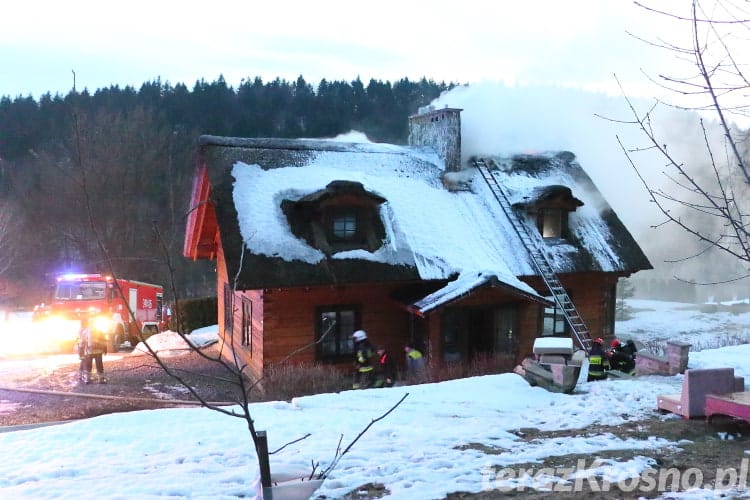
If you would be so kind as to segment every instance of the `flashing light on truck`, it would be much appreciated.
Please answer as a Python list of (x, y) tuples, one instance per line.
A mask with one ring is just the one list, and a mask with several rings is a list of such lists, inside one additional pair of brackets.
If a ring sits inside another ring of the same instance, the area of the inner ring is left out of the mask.
[(163, 302), (163, 288), (159, 285), (124, 279), (115, 279), (110, 276), (98, 274), (66, 274), (56, 277), (54, 289), (49, 302), (38, 306), (34, 313), (34, 320), (49, 337), (59, 342), (61, 350), (69, 350), (68, 344), (75, 345), (80, 327), (80, 319), (84, 316), (91, 318), (93, 327), (105, 333), (108, 339), (108, 349), (116, 350), (122, 343), (127, 342), (134, 347), (140, 341), (166, 328), (169, 318), (164, 314), (166, 309)]

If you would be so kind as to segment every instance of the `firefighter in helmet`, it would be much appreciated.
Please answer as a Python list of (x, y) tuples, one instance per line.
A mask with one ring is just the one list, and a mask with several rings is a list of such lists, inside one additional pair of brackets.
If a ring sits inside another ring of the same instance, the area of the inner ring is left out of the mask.
[(371, 359), (373, 355), (373, 349), (364, 330), (357, 330), (351, 335), (354, 342), (355, 362), (355, 369), (353, 389), (360, 389), (372, 387), (373, 382), (373, 372), (374, 368)]
[(592, 346), (589, 355), (589, 368), (587, 381), (595, 381), (607, 379), (606, 366), (606, 357), (603, 346), (603, 338), (595, 338), (592, 342)]
[(608, 362), (611, 369), (620, 371), (630, 375), (635, 375), (635, 344), (629, 340), (627, 345), (622, 343), (619, 339), (613, 339), (610, 345), (610, 349), (607, 353)]
[(102, 356), (107, 352), (106, 338), (106, 334), (96, 327), (93, 317), (84, 315), (81, 319), (81, 328), (79, 334), (79, 356), (81, 356), (80, 375), (80, 381), (86, 384), (91, 383), (93, 365), (96, 364), (97, 378), (98, 383), (107, 383), (104, 371)]

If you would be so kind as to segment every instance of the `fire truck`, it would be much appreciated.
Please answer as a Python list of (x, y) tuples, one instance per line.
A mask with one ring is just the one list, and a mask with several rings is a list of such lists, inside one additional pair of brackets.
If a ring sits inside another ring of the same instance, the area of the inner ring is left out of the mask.
[(109, 347), (115, 350), (127, 340), (133, 348), (141, 340), (164, 329), (167, 321), (163, 299), (163, 286), (125, 279), (115, 279), (110, 276), (98, 274), (66, 274), (57, 276), (49, 302), (38, 305), (34, 312), (34, 320), (40, 324), (49, 326), (45, 330), (55, 334), (59, 343), (63, 344), (77, 340), (81, 317), (87, 316), (92, 326), (106, 334)]

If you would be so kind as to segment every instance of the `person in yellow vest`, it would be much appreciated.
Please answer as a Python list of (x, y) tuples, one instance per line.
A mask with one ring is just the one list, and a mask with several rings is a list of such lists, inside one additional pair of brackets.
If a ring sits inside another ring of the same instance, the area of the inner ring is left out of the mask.
[(607, 359), (603, 347), (603, 339), (599, 338), (595, 338), (592, 342), (592, 347), (589, 353), (589, 368), (587, 381), (595, 381), (607, 379), (606, 367)]
[(371, 387), (373, 383), (373, 367), (372, 363), (373, 349), (364, 330), (357, 330), (351, 335), (354, 342), (355, 366), (353, 389), (362, 389)]
[(407, 344), (404, 349), (406, 354), (407, 366), (407, 378), (417, 383), (422, 383), (427, 381), (425, 362), (422, 353), (411, 344)]
[(79, 356), (81, 356), (80, 375), (80, 379), (83, 383), (88, 384), (92, 381), (91, 374), (95, 362), (97, 373), (97, 379), (100, 384), (108, 383), (104, 371), (102, 356), (106, 353), (107, 349), (105, 334), (98, 329), (94, 328), (93, 321), (87, 317), (81, 318), (81, 329), (79, 333)]

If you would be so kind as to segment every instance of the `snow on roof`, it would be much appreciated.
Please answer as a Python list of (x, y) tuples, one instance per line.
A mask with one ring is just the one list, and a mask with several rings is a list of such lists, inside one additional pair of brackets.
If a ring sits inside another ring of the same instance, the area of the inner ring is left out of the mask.
[(486, 272), (515, 287), (534, 293), (529, 287), (518, 280), (515, 276), (532, 273), (524, 250), (498, 205), (483, 196), (470, 192), (449, 192), (441, 183), (442, 163), (436, 156), (396, 146), (380, 149), (374, 144), (365, 150), (341, 151), (319, 151), (304, 165), (265, 169), (259, 165), (236, 162), (231, 172), (235, 180), (233, 194), (243, 240), (251, 252), (290, 261), (296, 260), (315, 265), (325, 259), (325, 254), (294, 235), (281, 208), (282, 200), (295, 201), (322, 189), (335, 180), (360, 181), (366, 190), (386, 199), (380, 210), (386, 233), (384, 244), (374, 252), (355, 250), (333, 254), (332, 259), (361, 259), (416, 267), (422, 279), (446, 279), (462, 272)]
[(573, 196), (584, 203), (568, 216), (570, 235), (566, 240), (548, 241), (546, 246), (547, 254), (557, 272), (568, 272), (576, 270), (576, 259), (580, 260), (581, 250), (585, 250), (601, 271), (616, 272), (650, 268), (648, 261), (596, 186), (576, 160), (572, 153), (563, 151), (501, 157), (492, 157), (493, 162), (500, 168), (492, 171), (495, 178), (504, 188), (511, 204), (522, 204), (532, 199), (546, 187), (559, 185), (569, 187)]
[(490, 282), (493, 278), (497, 278), (500, 282), (517, 289), (520, 293), (530, 294), (538, 297), (538, 294), (528, 285), (519, 281), (515, 276), (497, 276), (498, 272), (488, 271), (483, 272), (467, 271), (460, 274), (455, 280), (451, 281), (441, 288), (417, 301), (412, 305), (418, 311), (423, 314), (459, 298), (469, 293), (473, 290)]
[[(231, 195), (242, 240), (252, 255), (315, 266), (325, 260), (331, 263), (365, 261), (416, 270), (420, 279), (429, 280), (495, 276), (504, 283), (519, 290), (531, 291), (518, 277), (536, 275), (528, 252), (486, 183), (471, 167), (459, 175), (470, 180), (471, 190), (448, 190), (444, 184), (451, 173), (445, 172), (442, 160), (430, 149), (371, 143), (347, 143), (327, 140), (249, 139), (204, 137), (201, 145), (218, 148), (212, 159), (225, 163), (232, 180)], [(504, 186), (512, 204), (523, 203), (545, 186), (561, 185), (570, 187), (573, 195), (585, 203), (569, 216), (570, 238), (546, 241), (547, 256), (558, 273), (585, 271), (627, 272), (650, 268), (647, 259), (570, 152), (491, 158), (496, 179)], [(383, 244), (376, 251), (358, 250), (344, 251), (328, 256), (293, 233), (281, 206), (284, 200), (294, 202), (326, 188), (329, 183), (341, 180), (360, 182), (365, 190), (386, 200), (380, 206), (380, 214), (385, 230)], [(454, 284), (457, 290), (467, 285), (461, 281)]]

